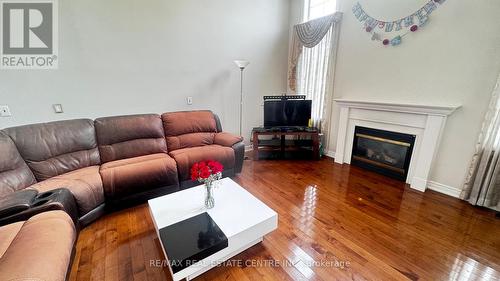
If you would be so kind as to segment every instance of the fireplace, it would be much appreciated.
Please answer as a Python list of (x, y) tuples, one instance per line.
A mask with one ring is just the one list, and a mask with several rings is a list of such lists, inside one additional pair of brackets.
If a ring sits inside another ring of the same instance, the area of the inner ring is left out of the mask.
[(405, 181), (407, 177), (412, 152), (415, 141), (415, 135), (394, 132), (356, 126), (354, 134), (351, 164), (374, 171), (399, 180)]
[(336, 147), (334, 153), (336, 164), (351, 164), (355, 131), (355, 127), (375, 128), (392, 132), (398, 132), (415, 136), (414, 140), (413, 149), (408, 149), (412, 154), (406, 177), (406, 181), (413, 189), (424, 192), (431, 184), (430, 177), (431, 169), (448, 116), (461, 106), (453, 105), (413, 104), (409, 103), (363, 100), (335, 99), (340, 109), (339, 116)]

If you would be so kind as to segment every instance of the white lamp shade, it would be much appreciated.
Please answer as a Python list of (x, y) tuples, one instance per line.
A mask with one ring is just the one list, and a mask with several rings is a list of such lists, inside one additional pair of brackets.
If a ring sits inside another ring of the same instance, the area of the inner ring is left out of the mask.
[(234, 63), (237, 64), (235, 65), (241, 69), (243, 69), (247, 66), (248, 66), (250, 62), (245, 60), (235, 60)]

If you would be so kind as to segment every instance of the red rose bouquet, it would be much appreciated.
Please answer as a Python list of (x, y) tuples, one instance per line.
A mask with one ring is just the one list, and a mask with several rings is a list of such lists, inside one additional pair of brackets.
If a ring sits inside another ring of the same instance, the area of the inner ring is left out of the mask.
[(197, 180), (202, 183), (211, 182), (215, 180), (219, 180), (222, 176), (223, 169), (223, 165), (217, 161), (211, 160), (207, 160), (209, 161), (204, 161), (198, 162), (193, 165), (191, 169), (191, 178), (193, 181)]
[(215, 207), (215, 201), (213, 197), (212, 190), (216, 181), (222, 178), (223, 166), (222, 164), (216, 161), (212, 160), (206, 161), (201, 161), (194, 164), (191, 169), (191, 178), (194, 182), (196, 180), (204, 184), (206, 188), (206, 192), (205, 205), (208, 209)]

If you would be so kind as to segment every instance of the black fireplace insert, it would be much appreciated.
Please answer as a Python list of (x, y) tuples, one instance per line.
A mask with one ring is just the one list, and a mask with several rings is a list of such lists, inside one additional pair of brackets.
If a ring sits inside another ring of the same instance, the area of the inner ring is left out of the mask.
[(407, 176), (412, 152), (415, 140), (415, 135), (406, 134), (357, 126), (356, 125), (354, 137), (351, 164), (374, 171), (399, 180), (405, 181)]

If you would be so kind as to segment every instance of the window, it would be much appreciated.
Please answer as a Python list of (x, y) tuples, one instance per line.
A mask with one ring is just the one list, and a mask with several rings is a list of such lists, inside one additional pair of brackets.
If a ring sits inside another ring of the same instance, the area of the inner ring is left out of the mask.
[[(331, 66), (332, 44), (335, 39), (331, 28), (319, 44), (312, 48), (304, 48), (298, 62), (297, 73), (297, 93), (303, 95), (312, 100), (312, 115), (311, 117), (313, 126), (318, 127), (325, 134), (327, 120), (325, 120), (325, 114), (327, 110), (327, 106), (326, 102), (329, 89)], [(304, 21), (312, 20), (326, 15), (333, 14), (336, 10), (336, 0), (304, 0)]]
[(303, 20), (306, 21), (321, 17), (330, 14), (334, 13), (336, 11), (336, 7), (337, 1), (335, 0), (305, 0), (304, 3), (304, 11)]

